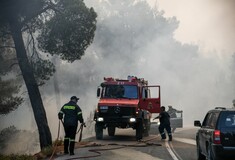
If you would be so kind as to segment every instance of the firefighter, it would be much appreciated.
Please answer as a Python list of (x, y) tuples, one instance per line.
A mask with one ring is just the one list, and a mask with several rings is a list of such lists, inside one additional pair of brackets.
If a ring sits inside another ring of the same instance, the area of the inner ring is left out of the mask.
[(172, 141), (172, 136), (170, 122), (170, 118), (169, 114), (165, 111), (165, 107), (163, 106), (162, 105), (159, 116), (156, 117), (152, 120), (157, 119), (159, 118), (160, 122), (159, 129), (158, 127), (159, 131), (159, 132), (163, 141), (164, 139), (165, 141), (166, 137), (164, 130), (165, 128), (168, 134), (169, 140), (170, 141)]
[[(168, 107), (167, 113), (169, 114), (170, 118), (177, 118), (177, 114), (175, 113), (181, 113), (184, 111), (180, 111), (174, 108), (170, 105)], [(173, 126), (172, 125), (173, 129), (172, 127), (172, 133), (175, 133), (173, 132), (177, 129)]]
[(176, 114), (177, 110), (171, 106), (168, 106), (168, 110), (167, 111), (171, 118), (176, 118), (178, 116)]
[(82, 111), (78, 105), (77, 104), (78, 100), (80, 99), (75, 96), (72, 96), (69, 102), (63, 105), (59, 113), (58, 112), (58, 117), (61, 121), (64, 117), (64, 123), (63, 121), (65, 133), (64, 142), (64, 154), (66, 154), (70, 153), (70, 155), (74, 155), (75, 138), (78, 124), (78, 119), (83, 126), (84, 124), (84, 119), (83, 121)]

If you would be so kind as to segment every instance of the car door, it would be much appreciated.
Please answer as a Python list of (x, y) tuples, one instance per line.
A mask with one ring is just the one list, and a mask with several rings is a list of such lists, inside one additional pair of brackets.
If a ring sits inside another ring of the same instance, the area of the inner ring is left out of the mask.
[(142, 92), (142, 96), (139, 102), (140, 108), (140, 109), (147, 110), (151, 113), (160, 113), (161, 101), (160, 88), (161, 87), (157, 85), (155, 86), (144, 86)]
[(176, 117), (172, 118), (170, 118), (171, 127), (174, 128), (182, 128), (183, 126), (183, 112), (177, 112), (176, 115)]
[(211, 127), (210, 126), (212, 115), (212, 113), (207, 113), (207, 115), (206, 115), (202, 124), (202, 127), (200, 128), (198, 137), (199, 139), (199, 144), (202, 152), (206, 155), (207, 153), (207, 149), (206, 145), (209, 137), (208, 138), (209, 131)]

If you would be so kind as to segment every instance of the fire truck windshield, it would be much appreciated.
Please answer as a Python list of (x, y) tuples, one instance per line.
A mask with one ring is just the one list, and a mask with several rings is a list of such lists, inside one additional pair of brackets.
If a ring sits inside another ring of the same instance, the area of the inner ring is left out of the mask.
[(134, 99), (138, 98), (138, 93), (137, 86), (133, 85), (108, 85), (104, 86), (103, 90), (104, 98), (127, 98)]

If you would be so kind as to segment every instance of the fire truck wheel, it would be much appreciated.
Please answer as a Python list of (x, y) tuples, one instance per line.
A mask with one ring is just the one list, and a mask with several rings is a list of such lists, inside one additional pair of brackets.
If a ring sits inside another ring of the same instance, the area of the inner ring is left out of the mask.
[(115, 134), (115, 127), (113, 126), (109, 126), (108, 129), (108, 135), (110, 136), (114, 136)]
[(138, 122), (137, 122), (136, 126), (137, 124), (136, 129), (136, 139), (137, 141), (143, 138), (143, 124), (142, 119)]
[(97, 122), (95, 126), (96, 136), (97, 141), (98, 140), (102, 140), (103, 138), (103, 125), (98, 123)]

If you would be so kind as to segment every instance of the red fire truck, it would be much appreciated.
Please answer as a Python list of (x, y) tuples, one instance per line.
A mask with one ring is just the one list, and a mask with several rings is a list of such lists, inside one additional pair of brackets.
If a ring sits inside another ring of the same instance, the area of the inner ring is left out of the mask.
[(104, 78), (104, 83), (103, 81), (97, 90), (97, 96), (99, 99), (98, 105), (94, 115), (94, 119), (96, 122), (95, 127), (96, 135), (96, 139), (103, 139), (103, 129), (107, 129), (109, 136), (115, 136), (115, 128), (133, 128), (136, 132), (136, 139), (139, 140), (143, 138), (143, 136), (149, 136), (151, 113), (159, 113), (161, 104), (160, 87), (159, 85), (148, 85), (148, 81), (144, 80), (143, 78), (139, 78), (132, 76), (128, 76), (127, 79), (115, 79), (111, 77), (108, 78)]

